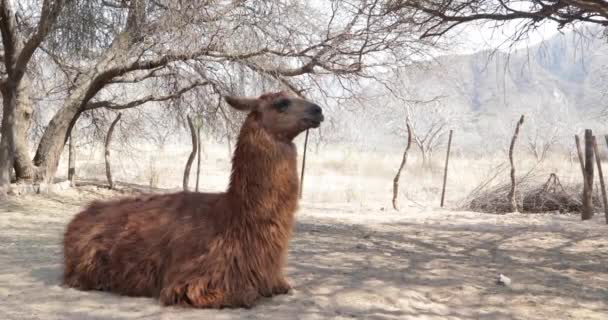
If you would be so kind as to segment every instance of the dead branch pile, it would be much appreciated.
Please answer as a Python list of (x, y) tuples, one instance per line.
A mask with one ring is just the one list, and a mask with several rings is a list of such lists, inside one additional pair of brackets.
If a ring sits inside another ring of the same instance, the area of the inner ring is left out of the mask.
[[(518, 179), (516, 198), (517, 207), (519, 212), (526, 213), (541, 213), (548, 212), (571, 213), (580, 213), (582, 210), (581, 191), (582, 193), (582, 184), (562, 185), (556, 174), (552, 173), (544, 183), (540, 183), (538, 178), (530, 174)], [(472, 211), (488, 213), (507, 213), (512, 211), (508, 196), (511, 185), (509, 181), (490, 188), (477, 188), (469, 197), (467, 203), (467, 209)], [(598, 193), (594, 193), (593, 198), (593, 203), (597, 211), (602, 211), (602, 206), (601, 199)]]

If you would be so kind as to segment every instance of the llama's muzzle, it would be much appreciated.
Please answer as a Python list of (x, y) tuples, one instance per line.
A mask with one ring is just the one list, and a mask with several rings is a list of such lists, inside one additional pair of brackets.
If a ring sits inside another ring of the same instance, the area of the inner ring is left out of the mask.
[(310, 123), (310, 127), (316, 128), (320, 126), (321, 122), (325, 121), (324, 120), (324, 116), (321, 107), (313, 103), (308, 112), (309, 117), (307, 119)]

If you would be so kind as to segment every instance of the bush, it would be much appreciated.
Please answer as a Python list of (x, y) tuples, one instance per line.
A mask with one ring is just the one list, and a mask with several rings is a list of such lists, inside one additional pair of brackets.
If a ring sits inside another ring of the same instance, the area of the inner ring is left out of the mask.
[[(583, 189), (582, 184), (569, 185), (565, 187), (561, 185), (558, 177), (552, 173), (547, 181), (543, 184), (536, 182), (539, 181), (529, 174), (517, 180), (518, 182), (516, 189), (516, 199), (518, 210), (523, 213), (540, 213), (549, 212), (572, 213), (580, 213), (582, 210), (582, 203), (581, 194)], [(508, 195), (510, 188), (510, 182), (500, 184), (495, 187), (475, 190), (469, 197), (468, 205), (468, 209), (472, 211), (490, 213), (506, 213), (511, 211), (508, 199)], [(599, 195), (596, 191), (593, 196), (593, 200), (595, 211), (602, 211), (602, 203)]]

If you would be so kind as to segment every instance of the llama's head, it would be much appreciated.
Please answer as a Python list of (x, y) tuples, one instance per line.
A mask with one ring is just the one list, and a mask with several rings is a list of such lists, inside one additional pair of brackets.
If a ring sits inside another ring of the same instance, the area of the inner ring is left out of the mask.
[(285, 92), (279, 92), (275, 93), (268, 93), (256, 98), (225, 96), (226, 102), (236, 109), (253, 113), (256, 119), (264, 129), (277, 137), (291, 140), (306, 129), (319, 127), (324, 118), (321, 108), (316, 104), (307, 100), (295, 97)]

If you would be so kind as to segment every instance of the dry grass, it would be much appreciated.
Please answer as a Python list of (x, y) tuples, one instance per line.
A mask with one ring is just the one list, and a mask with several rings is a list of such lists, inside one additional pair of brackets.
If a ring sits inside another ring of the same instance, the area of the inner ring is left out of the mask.
[[(383, 208), (389, 208), (392, 194), (392, 181), (401, 157), (401, 149), (388, 152), (362, 151), (342, 146), (326, 146), (317, 151), (312, 147), (308, 154), (304, 190), (304, 200), (325, 203), (346, 203)], [(119, 181), (169, 189), (181, 189), (183, 169), (190, 150), (188, 144), (167, 146), (162, 149), (152, 146), (142, 145), (129, 152), (117, 150), (113, 154), (113, 166), (115, 179)], [(500, 190), (508, 180), (508, 168), (506, 155), (499, 154), (481, 158), (469, 158), (461, 156), (453, 156), (450, 163), (447, 185), (446, 203), (448, 207), (461, 208), (469, 204), (472, 198), (490, 190)], [(413, 149), (401, 178), (399, 203), (413, 205), (438, 206), (440, 197), (443, 171), (443, 153), (437, 153), (430, 168), (422, 168), (417, 151)], [(518, 177), (527, 177), (525, 181), (519, 181), (523, 188), (532, 189), (543, 184), (550, 173), (556, 173), (564, 186), (569, 186), (574, 194), (581, 179), (580, 166), (566, 157), (555, 155), (540, 164), (530, 156), (521, 156), (515, 158)], [(201, 185), (202, 191), (219, 191), (225, 189), (229, 181), (230, 159), (227, 146), (205, 141), (203, 151)], [(101, 150), (78, 150), (77, 173), (80, 178), (105, 180), (105, 167)], [(67, 171), (66, 164), (62, 162), (59, 175)], [(192, 170), (190, 182), (194, 183), (196, 170)]]
[[(122, 297), (100, 292), (81, 292), (60, 286), (61, 262), (60, 238), (67, 222), (84, 204), (93, 199), (120, 196), (117, 192), (94, 187), (71, 189), (56, 195), (16, 197), (0, 206), (0, 285), (0, 319), (78, 319), (95, 317), (101, 319), (188, 319), (215, 318), (283, 319), (298, 314), (301, 319), (420, 319), (607, 319), (608, 271), (606, 267), (605, 228), (601, 217), (582, 222), (575, 216), (547, 214), (526, 215), (520, 214), (494, 215), (429, 208), (438, 206), (442, 174), (441, 165), (435, 164), (429, 169), (422, 169), (414, 153), (402, 175), (401, 212), (388, 212), (393, 177), (401, 152), (359, 152), (342, 148), (328, 148), (309, 154), (303, 201), (290, 250), (287, 272), (295, 287), (292, 294), (263, 301), (252, 310), (195, 310), (184, 308), (161, 308), (154, 299)], [(186, 146), (157, 149), (143, 146), (136, 154), (116, 153), (115, 175), (119, 180), (147, 185), (157, 172), (161, 188), (180, 188), (184, 163), (189, 151)], [(501, 186), (509, 178), (503, 155), (478, 159), (453, 157), (448, 182), (448, 205), (457, 207), (469, 195)], [(517, 162), (518, 173), (529, 174), (519, 183), (542, 184), (550, 172), (555, 172), (566, 186), (580, 182), (580, 166), (556, 159), (539, 165), (528, 157)], [(202, 190), (222, 190), (228, 181), (230, 165), (226, 147), (206, 144), (203, 162)], [(105, 179), (102, 153), (81, 151), (77, 165), (81, 177)], [(511, 287), (496, 286), (496, 277), (503, 272), (514, 281)]]

